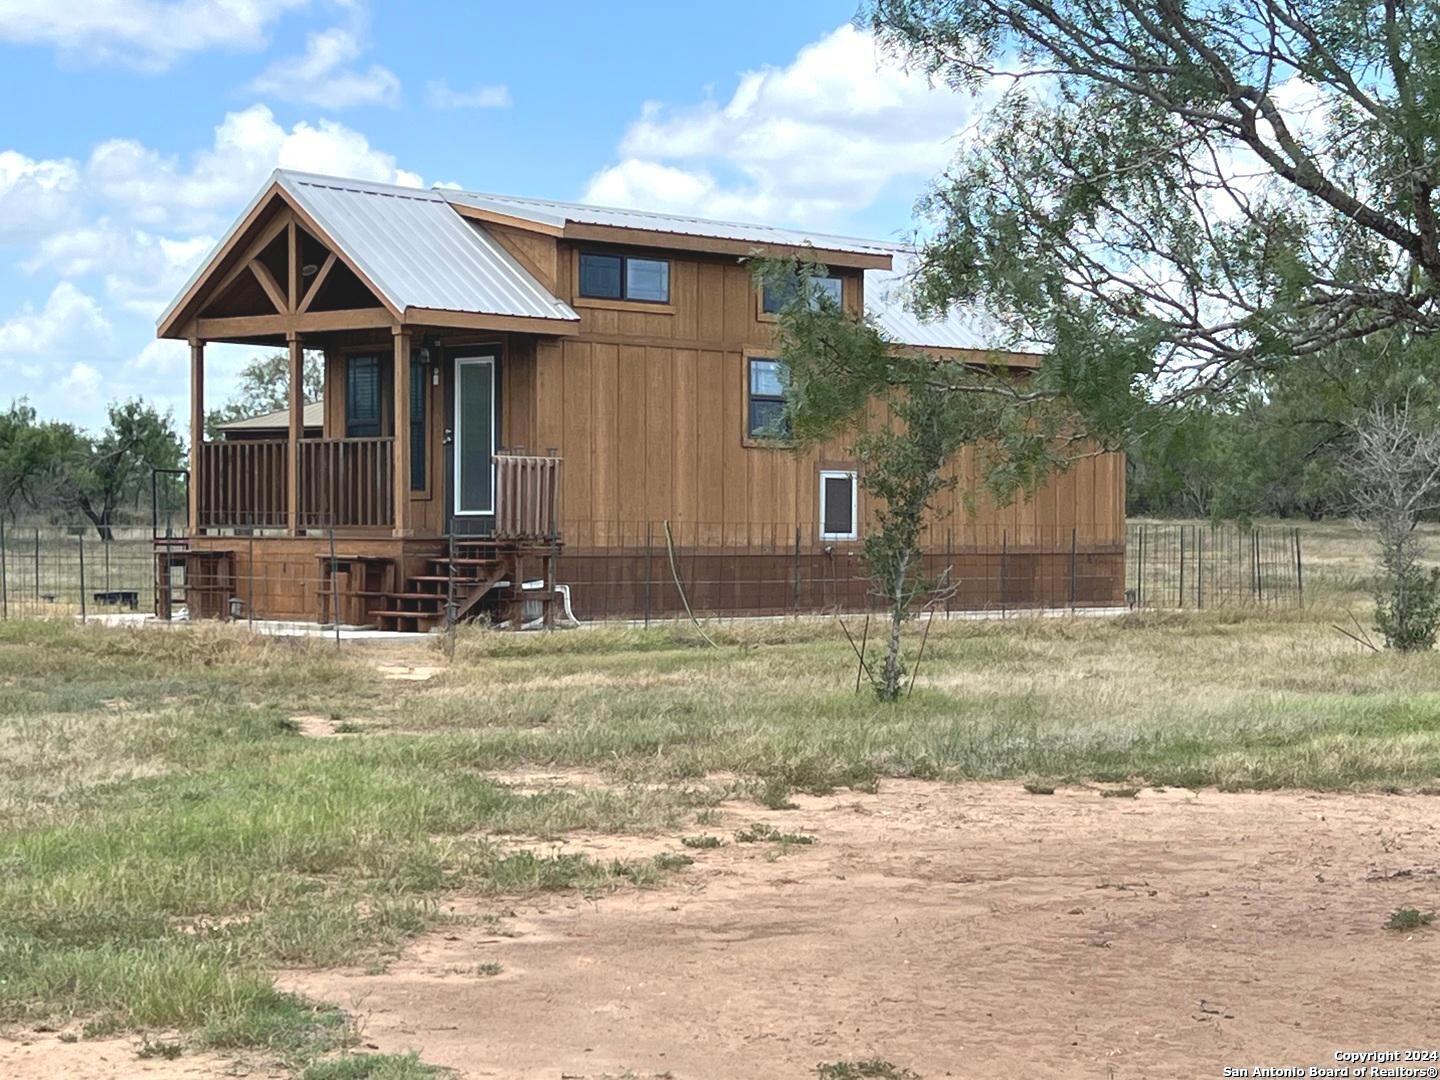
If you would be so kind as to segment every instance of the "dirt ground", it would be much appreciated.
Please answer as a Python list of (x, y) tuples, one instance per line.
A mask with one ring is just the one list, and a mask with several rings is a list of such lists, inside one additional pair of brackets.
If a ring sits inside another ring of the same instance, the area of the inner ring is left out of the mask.
[[(413, 1051), (466, 1077), (573, 1078), (674, 1076), (675, 1080), (814, 1077), (817, 1063), (882, 1058), (923, 1077), (1213, 1077), (1227, 1066), (1328, 1065), (1338, 1049), (1387, 1049), (1431, 1045), (1440, 1026), (1440, 926), (1407, 933), (1382, 928), (1393, 909), (1440, 907), (1440, 798), (1145, 790), (1135, 799), (1103, 797), (1097, 787), (1031, 796), (1015, 785), (884, 781), (877, 795), (796, 796), (792, 812), (728, 803), (720, 823), (696, 829), (726, 841), (714, 850), (683, 849), (677, 836), (638, 840), (578, 836), (557, 847), (610, 856), (682, 851), (696, 859), (660, 889), (519, 904), (456, 900), (457, 922), (417, 941), (385, 971), (286, 972), (282, 984), (337, 1003), (359, 1016), (365, 1043), (387, 1052)], [(35, 1068), (47, 1046), (0, 1050), (0, 1073), (21, 1077), (132, 1075), (100, 1067), (77, 1069), (86, 1044), (52, 1044), (48, 1069)], [(735, 832), (759, 820), (817, 840), (811, 844), (737, 843)], [(172, 1063), (167, 1076), (201, 1076), (194, 1058)]]
[[(387, 1051), (413, 1050), (468, 1077), (538, 1078), (673, 1075), (676, 1079), (813, 1076), (816, 1063), (879, 1057), (926, 1077), (1218, 1077), (1225, 1065), (1329, 1065), (1336, 1049), (1421, 1046), (1440, 1028), (1435, 962), (1440, 956), (1440, 928), (1401, 934), (1381, 927), (1395, 907), (1435, 907), (1440, 889), (1440, 801), (1432, 797), (1144, 791), (1135, 799), (1102, 797), (1096, 788), (1030, 796), (1012, 784), (962, 786), (888, 780), (879, 793), (797, 798), (794, 812), (732, 806), (709, 832), (727, 841), (716, 850), (681, 849), (677, 839), (637, 844), (579, 837), (564, 848), (617, 854), (688, 850), (697, 862), (659, 890), (518, 906), (501, 923), (448, 929), (421, 940), (385, 973), (290, 973), (284, 983), (355, 1009), (368, 1041)], [(818, 838), (814, 845), (737, 844), (733, 832), (756, 819)], [(500, 975), (477, 975), (484, 963), (500, 963)]]

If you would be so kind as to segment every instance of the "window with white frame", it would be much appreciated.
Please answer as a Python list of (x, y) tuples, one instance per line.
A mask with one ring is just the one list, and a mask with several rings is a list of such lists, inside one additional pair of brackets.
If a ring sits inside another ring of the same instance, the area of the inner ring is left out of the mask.
[(858, 536), (858, 510), (857, 475), (854, 471), (836, 470), (821, 470), (820, 475), (820, 512), (822, 540), (855, 540)]

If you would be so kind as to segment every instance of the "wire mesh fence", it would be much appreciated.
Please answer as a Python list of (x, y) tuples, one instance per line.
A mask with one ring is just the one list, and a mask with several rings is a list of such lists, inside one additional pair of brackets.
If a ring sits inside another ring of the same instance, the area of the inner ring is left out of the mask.
[(1304, 602), (1304, 559), (1299, 528), (1280, 525), (1249, 527), (1232, 524), (1135, 522), (1127, 526), (1127, 554), (1126, 603), (1131, 607), (1194, 609), (1243, 606), (1302, 606)]
[[(151, 528), (116, 528), (107, 539), (86, 526), (0, 526), (0, 618), (128, 616), (155, 613), (173, 617), (427, 630), (444, 624), (455, 612), (528, 624), (541, 597), (560, 585), (566, 613), (581, 621), (782, 617), (883, 609), (859, 539), (823, 539), (817, 526), (653, 522), (595, 522), (546, 562), (544, 557), (492, 568), (484, 551), (465, 550), (475, 537), (396, 541), (312, 525), (301, 538), (261, 527), (232, 529), (201, 541), (185, 538), (183, 525), (159, 521)], [(1304, 601), (1304, 567), (1299, 530), (1283, 526), (1248, 528), (1202, 524), (1138, 522), (1128, 526), (1124, 544), (1098, 542), (1085, 526), (932, 528), (920, 569), (927, 583), (915, 602), (939, 615), (1109, 608), (1205, 608), (1240, 605), (1295, 606)], [(465, 603), (481, 587), (509, 591), (509, 606)], [(401, 620), (380, 616), (398, 609), (420, 616)]]

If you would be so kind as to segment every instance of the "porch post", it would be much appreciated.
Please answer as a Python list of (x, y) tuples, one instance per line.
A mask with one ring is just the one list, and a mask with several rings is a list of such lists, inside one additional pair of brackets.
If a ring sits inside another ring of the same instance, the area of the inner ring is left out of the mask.
[(300, 478), (299, 443), (303, 429), (304, 390), (303, 381), (303, 348), (299, 335), (293, 331), (287, 335), (289, 359), (288, 401), (289, 411), (287, 469), (288, 525), (287, 534), (298, 535), (300, 528)]
[(394, 377), (393, 468), (393, 535), (397, 537), (411, 536), (410, 519), (410, 377), (411, 336), (408, 330), (396, 326), (393, 336), (394, 351), (393, 368)]
[(199, 535), (199, 519), (202, 445), (204, 440), (204, 352), (205, 342), (193, 336), (189, 339), (190, 351), (190, 474), (188, 486), (188, 535)]

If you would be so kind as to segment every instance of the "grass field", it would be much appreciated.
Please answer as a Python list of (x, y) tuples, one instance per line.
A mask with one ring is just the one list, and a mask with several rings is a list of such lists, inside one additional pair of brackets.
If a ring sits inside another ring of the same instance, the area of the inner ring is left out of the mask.
[[(557, 852), (549, 840), (576, 830), (616, 836), (701, 835), (723, 801), (751, 800), (778, 810), (795, 794), (874, 788), (892, 777), (1266, 789), (1434, 791), (1440, 784), (1440, 656), (1372, 654), (1331, 629), (1351, 609), (1365, 619), (1366, 562), (1348, 525), (1307, 528), (1311, 608), (935, 624), (912, 696), (888, 708), (855, 691), (855, 656), (832, 621), (738, 624), (712, 628), (713, 649), (685, 625), (530, 635), (461, 631), (452, 658), (424, 645), (400, 657), (373, 647), (247, 638), (241, 630), (199, 626), (173, 633), (109, 630), (57, 621), (0, 623), (0, 1019), (17, 1030), (52, 1026), (83, 1040), (126, 1031), (280, 1064), (308, 1078), (425, 1075), (419, 1060), (378, 1055), (335, 1058), (357, 1039), (344, 1012), (275, 989), (277, 968), (384, 965), (410, 937), (448, 918), (442, 899), (606, 892), (658, 885), (682, 863), (672, 857), (604, 858)], [(574, 783), (537, 790), (518, 778), (532, 768), (575, 768)]]

